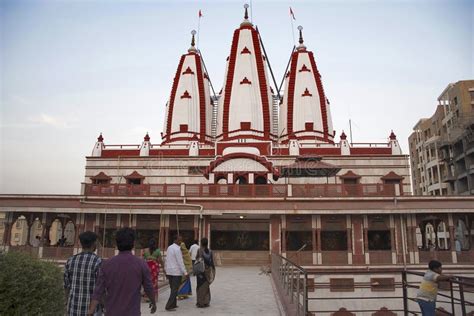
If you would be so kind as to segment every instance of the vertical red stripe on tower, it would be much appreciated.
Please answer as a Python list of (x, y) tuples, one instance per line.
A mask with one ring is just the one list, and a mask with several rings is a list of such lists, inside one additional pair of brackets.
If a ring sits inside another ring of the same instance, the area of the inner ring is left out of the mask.
[(169, 106), (168, 111), (168, 117), (165, 138), (166, 136), (166, 141), (170, 141), (171, 128), (174, 104), (176, 93), (179, 82), (180, 74), (181, 74), (183, 65), (186, 55), (182, 55), (175, 75), (174, 79), (171, 93)]
[(196, 72), (198, 84), (199, 98), (199, 112), (200, 130), (199, 128), (200, 134), (200, 141), (203, 142), (205, 141), (206, 131), (206, 101), (204, 87), (203, 73), (202, 72), (201, 58), (198, 54), (194, 54), (195, 58), (196, 66)]
[(287, 94), (288, 92), (287, 103), (287, 133), (289, 138), (293, 132), (293, 111), (294, 103), (295, 87), (295, 83), (297, 70), (298, 52), (293, 52), (290, 69), (290, 76), (288, 84), (288, 89)]
[(229, 59), (229, 64), (227, 76), (226, 80), (224, 100), (223, 119), (223, 136), (224, 140), (228, 138), (229, 120), (229, 106), (230, 104), (232, 87), (236, 60), (238, 41), (240, 33), (240, 29), (235, 29), (231, 49), (231, 53)]
[(257, 67), (257, 71), (259, 80), (260, 92), (261, 96), (264, 128), (263, 130), (265, 139), (269, 139), (270, 132), (270, 119), (271, 121), (270, 115), (268, 95), (267, 84), (265, 75), (265, 71), (262, 54), (258, 37), (259, 35), (255, 29), (251, 28), (253, 43), (255, 51), (255, 55)]

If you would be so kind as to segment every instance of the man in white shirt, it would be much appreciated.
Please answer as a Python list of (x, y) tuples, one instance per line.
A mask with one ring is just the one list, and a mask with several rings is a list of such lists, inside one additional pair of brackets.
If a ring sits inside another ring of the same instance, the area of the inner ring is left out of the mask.
[(177, 235), (173, 239), (173, 243), (167, 249), (165, 267), (165, 269), (170, 286), (170, 296), (166, 305), (166, 311), (172, 311), (179, 306), (177, 306), (177, 295), (182, 276), (188, 276), (183, 260), (182, 254), (180, 246), (182, 240), (181, 236)]
[(194, 265), (199, 248), (198, 241), (196, 240), (194, 240), (192, 245), (191, 246), (189, 251), (190, 251), (191, 258), (192, 260), (192, 264)]

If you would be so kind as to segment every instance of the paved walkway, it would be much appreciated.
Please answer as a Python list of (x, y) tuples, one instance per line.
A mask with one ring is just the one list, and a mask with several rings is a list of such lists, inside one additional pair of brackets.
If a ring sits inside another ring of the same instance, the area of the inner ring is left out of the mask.
[[(270, 276), (260, 273), (260, 267), (217, 267), (216, 278), (211, 287), (211, 303), (209, 308), (197, 308), (195, 295), (185, 300), (178, 301), (178, 308), (174, 311), (165, 311), (165, 305), (169, 295), (169, 287), (163, 288), (159, 294), (157, 313), (151, 314), (149, 312), (148, 304), (143, 303), (141, 307), (142, 315), (203, 315), (209, 316), (214, 315), (240, 315), (277, 316), (281, 314), (271, 283)], [(193, 295), (195, 291), (196, 280), (193, 276), (192, 281)]]

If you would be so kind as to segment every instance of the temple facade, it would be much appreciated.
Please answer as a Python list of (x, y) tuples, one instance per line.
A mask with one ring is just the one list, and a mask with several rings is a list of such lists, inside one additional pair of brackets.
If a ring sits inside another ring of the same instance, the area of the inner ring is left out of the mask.
[(193, 239), (208, 237), (218, 264), (268, 264), (272, 253), (280, 254), (304, 266), (320, 269), (344, 269), (379, 268), (389, 271), (406, 267), (425, 268), (429, 259), (438, 258), (447, 268), (470, 275), (474, 261), (474, 197), (462, 196), (442, 197), (412, 196), (411, 191), (409, 156), (403, 154), (394, 131), (387, 130), (387, 141), (383, 143), (351, 143), (343, 131), (337, 133), (333, 127), (329, 100), (324, 90), (322, 75), (317, 68), (317, 54), (309, 49), (316, 43), (304, 43), (302, 27), (299, 28), (299, 45), (294, 48), (285, 76), (284, 91), (275, 91), (271, 86), (268, 61), (260, 34), (245, 12), (244, 19), (234, 32), (227, 61), (223, 87), (217, 96), (211, 93), (209, 76), (200, 52), (194, 45), (194, 32), (190, 47), (179, 59), (168, 102), (161, 140), (154, 141), (155, 135), (145, 135), (140, 145), (107, 144), (105, 135), (100, 135), (86, 161), (84, 180), (79, 195), (0, 195), (0, 211), (5, 212), (1, 241), (4, 249), (31, 252), (43, 258), (63, 260), (79, 250), (78, 234), (86, 229), (98, 232), (100, 241), (99, 254), (106, 258), (115, 254), (114, 231), (126, 225), (137, 230), (136, 254), (140, 255), (150, 238), (156, 238), (163, 250), (169, 245), (173, 234), (180, 233), (189, 245)]

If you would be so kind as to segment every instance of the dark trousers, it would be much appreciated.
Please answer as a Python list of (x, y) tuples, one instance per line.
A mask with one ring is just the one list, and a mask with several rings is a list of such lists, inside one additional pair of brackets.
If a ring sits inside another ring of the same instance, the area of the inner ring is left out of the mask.
[(166, 305), (166, 309), (170, 309), (178, 307), (177, 306), (177, 297), (179, 286), (181, 282), (181, 276), (177, 276), (167, 275), (170, 287), (170, 296)]
[(432, 301), (426, 301), (419, 299), (418, 298), (418, 303), (422, 312), (422, 316), (435, 316), (436, 312), (436, 302)]

